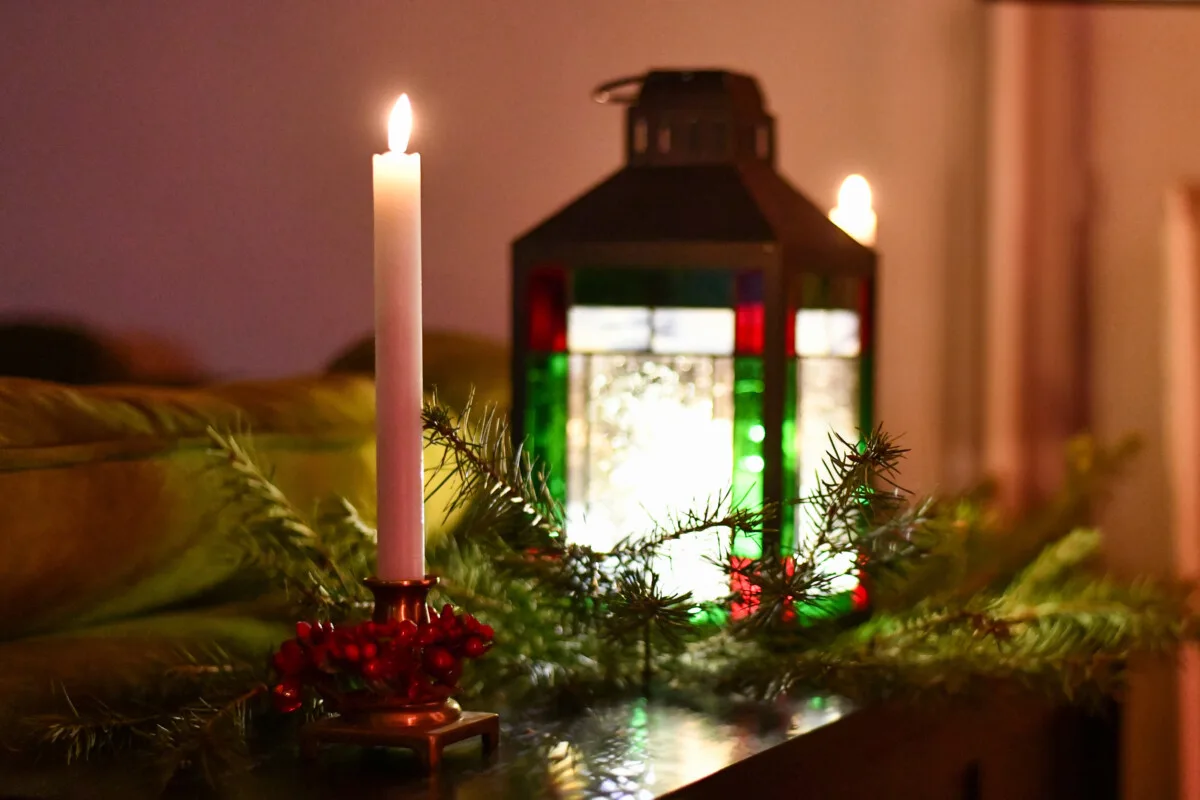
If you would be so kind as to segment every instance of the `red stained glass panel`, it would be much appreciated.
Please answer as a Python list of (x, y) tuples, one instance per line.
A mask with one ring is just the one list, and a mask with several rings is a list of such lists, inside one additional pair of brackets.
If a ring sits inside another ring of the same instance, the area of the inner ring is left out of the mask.
[(740, 355), (762, 355), (764, 347), (765, 312), (763, 302), (763, 278), (760, 272), (748, 272), (738, 275), (736, 282), (735, 317), (735, 354)]
[(528, 343), (530, 350), (537, 352), (565, 352), (567, 348), (567, 298), (566, 271), (561, 266), (549, 265), (535, 268), (530, 272), (528, 290)]

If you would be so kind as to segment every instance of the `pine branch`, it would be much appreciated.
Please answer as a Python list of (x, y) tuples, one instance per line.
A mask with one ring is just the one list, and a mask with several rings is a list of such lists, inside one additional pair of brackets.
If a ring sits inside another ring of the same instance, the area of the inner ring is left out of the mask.
[(124, 749), (140, 739), (148, 738), (163, 721), (164, 715), (159, 711), (150, 711), (140, 714), (121, 714), (100, 704), (99, 709), (103, 713), (87, 716), (80, 713), (64, 688), (63, 693), (64, 699), (71, 712), (70, 716), (36, 716), (26, 720), (26, 725), (38, 731), (39, 743), (63, 749), (67, 764), (85, 760), (99, 753), (111, 750)]
[[(308, 524), (280, 490), (256, 463), (253, 452), (234, 435), (224, 435), (211, 428), (207, 431), (213, 444), (212, 453), (226, 473), (225, 490), (231, 506), (240, 512), (238, 535), (248, 564), (264, 572), (267, 578), (277, 582), (293, 597), (299, 598), (301, 610), (311, 609), (323, 615), (342, 615), (364, 598), (365, 592), (359, 580), (343, 568), (339, 553), (330, 547), (324, 536)], [(350, 543), (342, 549), (362, 553), (369, 533), (357, 521), (357, 515), (344, 515), (336, 527)]]
[(655, 523), (649, 532), (637, 536), (631, 535), (619, 541), (611, 552), (616, 557), (644, 560), (660, 553), (667, 544), (696, 534), (713, 533), (725, 538), (761, 532), (771, 509), (732, 507), (732, 490), (728, 489), (709, 498), (702, 507), (669, 514), (664, 520)]
[(830, 436), (830, 446), (822, 469), (818, 471), (818, 489), (798, 502), (808, 507), (820, 535), (831, 538), (840, 535), (856, 535), (865, 528), (873, 527), (879, 520), (888, 518), (906, 502), (908, 492), (895, 482), (900, 463), (908, 451), (900, 447), (879, 428), (865, 436), (861, 445), (849, 441), (836, 434)]
[(332, 563), (338, 564), (346, 576), (344, 580), (351, 580), (357, 585), (364, 579), (375, 574), (375, 566), (377, 551), (377, 532), (365, 522), (351, 503), (343, 497), (334, 497), (320, 505), (316, 528), (329, 553)]
[(507, 420), (495, 407), (486, 407), (476, 420), (472, 419), (473, 409), (470, 403), (458, 416), (434, 400), (424, 406), (422, 417), (427, 446), (442, 448), (442, 460), (432, 471), (426, 487), (427, 498), (444, 487), (452, 476), (458, 478), (459, 486), (447, 506), (447, 516), (461, 510), (469, 512), (469, 519), (461, 525), (467, 530), (511, 533), (516, 528), (535, 535), (534, 541), (521, 543), (528, 545), (542, 545), (563, 535), (562, 509), (549, 492), (545, 478), (521, 448), (512, 450)]
[(1036, 558), (1016, 576), (1004, 594), (1011, 602), (1034, 597), (1053, 589), (1074, 577), (1078, 568), (1096, 555), (1100, 550), (1101, 538), (1099, 531), (1092, 529), (1076, 529), (1061, 539), (1046, 546)]
[(94, 698), (74, 699), (65, 687), (61, 688), (65, 711), (27, 718), (24, 724), (28, 746), (46, 746), (61, 751), (68, 763), (126, 751), (138, 751), (150, 754), (163, 786), (182, 770), (197, 767), (214, 779), (216, 766), (228, 767), (237, 755), (244, 753), (250, 705), (268, 691), (260, 671), (234, 661), (211, 662), (189, 653), (181, 653), (179, 662), (167, 668), (159, 682), (131, 690), (116, 703)]

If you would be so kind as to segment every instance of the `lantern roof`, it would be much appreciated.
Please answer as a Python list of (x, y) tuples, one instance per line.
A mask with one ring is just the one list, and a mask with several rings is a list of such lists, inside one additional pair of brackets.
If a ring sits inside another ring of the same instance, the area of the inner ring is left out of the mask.
[(685, 71), (656, 70), (641, 78), (620, 80), (600, 88), (597, 94), (634, 82), (641, 84), (636, 99), (627, 95), (627, 164), (519, 238), (515, 245), (553, 245), (556, 252), (573, 245), (699, 244), (704, 243), (775, 245), (782, 249), (782, 262), (802, 262), (807, 269), (863, 273), (874, 269), (874, 253), (847, 234), (775, 170), (773, 121), (765, 111), (757, 82), (752, 77), (717, 70)]

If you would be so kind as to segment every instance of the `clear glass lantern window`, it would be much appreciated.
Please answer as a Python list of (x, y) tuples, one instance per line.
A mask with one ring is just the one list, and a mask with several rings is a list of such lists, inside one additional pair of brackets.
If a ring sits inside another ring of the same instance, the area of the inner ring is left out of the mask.
[[(627, 536), (649, 532), (655, 522), (666, 523), (672, 516), (688, 511), (728, 487), (733, 469), (733, 386), (734, 314), (733, 309), (577, 306), (568, 310), (569, 402), (567, 437), (567, 497), (568, 535), (572, 540), (601, 551), (609, 550)], [(690, 592), (699, 600), (715, 600), (729, 593), (722, 569), (713, 562), (713, 542), (698, 537), (675, 543), (660, 566), (670, 592)]]

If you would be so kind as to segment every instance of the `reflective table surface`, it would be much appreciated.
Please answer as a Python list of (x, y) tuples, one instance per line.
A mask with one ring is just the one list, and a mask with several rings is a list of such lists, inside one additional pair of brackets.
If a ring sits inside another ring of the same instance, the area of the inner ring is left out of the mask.
[(327, 750), (316, 765), (298, 766), (291, 758), (261, 767), (241, 782), (248, 796), (328, 797), (350, 786), (356, 798), (613, 798), (647, 800), (691, 787), (711, 775), (784, 742), (838, 720), (850, 711), (847, 703), (838, 699), (817, 698), (771, 708), (751, 707), (708, 713), (639, 699), (600, 708), (569, 719), (532, 721), (502, 717), (501, 751), (487, 761), (481, 757), (479, 740), (448, 747), (442, 771), (428, 776), (421, 773), (414, 758), (404, 751), (361, 752), (352, 748)]
[(942, 698), (916, 704), (890, 703), (854, 711), (843, 701), (817, 699), (768, 707), (705, 709), (634, 699), (555, 720), (501, 711), (504, 736), (500, 751), (485, 761), (478, 740), (449, 747), (441, 772), (425, 775), (415, 757), (404, 751), (330, 747), (314, 765), (300, 762), (288, 736), (279, 736), (280, 748), (273, 756), (221, 777), (215, 787), (172, 785), (164, 796), (153, 765), (133, 755), (64, 767), (60, 757), (6, 762), (0, 753), (0, 798), (70, 798), (138, 800), (143, 797), (240, 798), (325, 798), (409, 800), (415, 798), (474, 800), (565, 798), (795, 800), (886, 797), (890, 800), (1000, 800), (1043, 797), (1058, 800), (1115, 800), (1119, 795), (1119, 714), (1096, 717), (1046, 703), (1044, 699), (1016, 688), (957, 699)]

